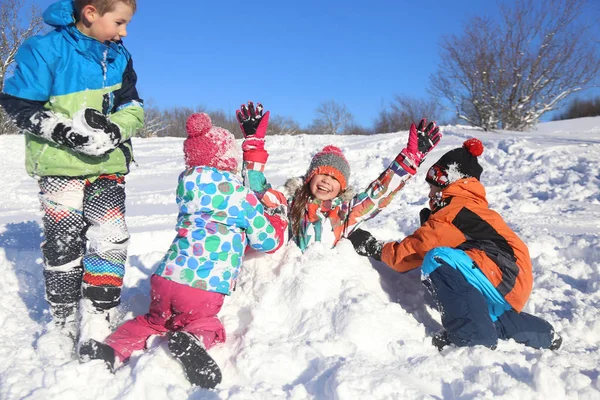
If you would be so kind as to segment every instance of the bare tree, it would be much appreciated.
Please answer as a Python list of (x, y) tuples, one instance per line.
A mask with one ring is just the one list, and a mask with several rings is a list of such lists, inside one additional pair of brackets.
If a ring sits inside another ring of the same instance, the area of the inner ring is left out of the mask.
[(309, 129), (312, 133), (329, 134), (342, 134), (347, 126), (353, 121), (353, 116), (347, 109), (345, 105), (336, 102), (332, 100), (321, 103), (316, 110), (317, 117), (313, 121), (312, 125)]
[(6, 113), (2, 107), (0, 107), (0, 135), (17, 134), (19, 133), (19, 130), (14, 124), (10, 118)]
[(204, 107), (200, 106), (194, 109), (187, 107), (174, 107), (162, 111), (162, 113), (164, 120), (168, 126), (168, 128), (160, 133), (160, 136), (187, 137), (186, 123), (189, 116), (196, 112), (205, 112)]
[(554, 121), (561, 120), (579, 118), (587, 117), (600, 116), (600, 97), (596, 97), (595, 99), (581, 100), (583, 99), (575, 99), (571, 101), (567, 108), (565, 112), (553, 118)]
[(235, 115), (227, 113), (221, 110), (216, 111), (205, 111), (210, 116), (213, 126), (217, 126), (225, 129), (232, 133), (237, 139), (244, 138), (240, 127)]
[(388, 108), (383, 108), (379, 114), (375, 121), (375, 131), (380, 133), (385, 132), (396, 132), (402, 130), (408, 130), (413, 122), (418, 123), (422, 117), (431, 120), (439, 120), (444, 113), (442, 106), (434, 99), (422, 99), (406, 96), (398, 96), (398, 94)]
[[(15, 60), (15, 56), (18, 49), (26, 39), (41, 32), (44, 26), (43, 21), (38, 9), (34, 6), (32, 6), (28, 20), (28, 25), (24, 24), (20, 14), (24, 4), (22, 0), (0, 0), (0, 91), (3, 91), (5, 77), (7, 76)], [(18, 130), (6, 114), (3, 109), (0, 109), (0, 135), (18, 133)]]
[(169, 128), (169, 123), (166, 119), (163, 113), (159, 108), (155, 106), (153, 98), (144, 102), (144, 119), (145, 117), (144, 126), (136, 132), (136, 136), (144, 138), (158, 137)]
[(41, 32), (44, 26), (42, 18), (39, 11), (35, 5), (31, 7), (31, 9), (28, 20), (28, 24), (24, 24), (20, 14), (23, 7), (23, 0), (0, 0), (0, 22), (1, 26), (0, 37), (0, 91), (3, 89), (4, 79), (14, 61), (18, 49), (25, 40)]
[(589, 0), (516, 0), (500, 4), (500, 21), (478, 17), (470, 20), (461, 36), (453, 35), (444, 39), (442, 46), (440, 67), (431, 79), (431, 92), (448, 100), (453, 104), (458, 119), (487, 130), (495, 129), (524, 130), (537, 123), (542, 115), (557, 108), (561, 102), (570, 95), (590, 86), (597, 77), (600, 69), (599, 45), (590, 35), (590, 28), (582, 24), (582, 15)]
[(375, 131), (371, 128), (366, 128), (358, 124), (352, 123), (351, 122), (346, 128), (344, 132), (345, 135), (370, 135), (375, 133)]
[(271, 119), (269, 121), (268, 135), (292, 135), (299, 134), (301, 131), (300, 125), (294, 120), (290, 117), (285, 117), (276, 115), (269, 118)]

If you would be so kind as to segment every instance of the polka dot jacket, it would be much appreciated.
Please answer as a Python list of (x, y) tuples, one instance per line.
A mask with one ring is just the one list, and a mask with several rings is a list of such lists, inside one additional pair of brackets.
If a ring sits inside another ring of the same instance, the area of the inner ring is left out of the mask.
[(177, 201), (179, 212), (176, 229), (177, 235), (155, 274), (170, 280), (208, 291), (229, 295), (240, 270), (245, 249), (247, 245), (258, 251), (267, 252), (276, 248), (279, 244), (279, 240), (272, 225), (265, 216), (263, 207), (253, 192), (244, 186), (240, 176), (210, 167), (202, 166), (185, 169), (179, 177), (177, 192)]

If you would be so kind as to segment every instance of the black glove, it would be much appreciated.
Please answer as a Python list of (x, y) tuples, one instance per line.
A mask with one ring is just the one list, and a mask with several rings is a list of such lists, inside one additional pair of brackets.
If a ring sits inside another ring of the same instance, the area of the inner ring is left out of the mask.
[(68, 148), (76, 152), (90, 156), (101, 156), (115, 148), (119, 143), (121, 139), (121, 135), (119, 127), (98, 111), (91, 109), (86, 109), (81, 113), (76, 113), (75, 118), (77, 122), (67, 119), (48, 110), (36, 113), (30, 120), (30, 125), (28, 128), (31, 132), (43, 138)]
[[(245, 138), (252, 136), (256, 133), (263, 118), (263, 107), (261, 103), (257, 103), (256, 109), (253, 102), (249, 101), (247, 106), (243, 104), (240, 106), (240, 110), (237, 110), (236, 115), (237, 119), (239, 123)], [(263, 132), (263, 138), (266, 131), (266, 125)]]
[(429, 218), (431, 214), (431, 210), (428, 208), (424, 208), (420, 211), (419, 215), (420, 217), (420, 222), (421, 226), (425, 224), (425, 223)]
[(372, 236), (370, 232), (357, 228), (352, 234), (347, 237), (352, 243), (354, 247), (356, 252), (360, 255), (367, 256), (373, 258), (378, 261), (381, 261), (381, 256), (382, 248), (384, 243), (383, 241), (379, 241), (374, 237)]
[(62, 122), (58, 122), (54, 127), (51, 133), (51, 140), (60, 145), (67, 147), (71, 149), (78, 149), (83, 147), (89, 142), (90, 138), (75, 131), (72, 126)]
[(85, 120), (89, 127), (100, 130), (104, 131), (108, 136), (111, 143), (116, 147), (120, 143), (121, 139), (121, 134), (120, 129), (117, 125), (113, 123), (103, 114), (97, 110), (89, 108), (84, 110), (84, 116)]
[(47, 110), (35, 113), (30, 120), (29, 126), (26, 127), (29, 131), (45, 139), (80, 153), (88, 155), (100, 155), (94, 152), (95, 144), (93, 139), (88, 132), (80, 132), (73, 128), (72, 121)]

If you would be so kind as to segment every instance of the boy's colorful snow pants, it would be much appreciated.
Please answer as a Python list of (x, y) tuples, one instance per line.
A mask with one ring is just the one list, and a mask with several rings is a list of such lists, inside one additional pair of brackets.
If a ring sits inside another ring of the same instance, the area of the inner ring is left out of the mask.
[(206, 349), (225, 341), (226, 337), (225, 330), (217, 315), (222, 306), (225, 295), (220, 293), (207, 291), (171, 281), (157, 275), (151, 275), (151, 302), (149, 312), (126, 322), (105, 340), (105, 343), (112, 347), (121, 361), (126, 361), (134, 351), (145, 349), (147, 339), (152, 335), (161, 335), (170, 331), (183, 331), (194, 335), (201, 341)]
[(41, 177), (39, 182), (45, 240), (42, 244), (42, 251), (45, 261), (44, 273), (46, 284), (46, 294), (53, 316), (60, 320), (73, 313), (81, 296), (90, 300), (97, 309), (109, 309), (119, 304), (129, 237), (125, 221), (125, 195), (124, 178), (113, 175), (103, 175), (93, 180), (68, 177)]
[(554, 329), (547, 321), (524, 312), (517, 313), (508, 306), (504, 307), (498, 293), (490, 293), (491, 282), (470, 275), (479, 273), (483, 275), (464, 251), (450, 248), (436, 248), (427, 253), (423, 261), (422, 269), (426, 278), (423, 282), (436, 301), (442, 317), (442, 323), (448, 334), (449, 341), (458, 346), (483, 345), (492, 348), (496, 346), (498, 339), (512, 339), (519, 343), (536, 348), (549, 348), (553, 339)]

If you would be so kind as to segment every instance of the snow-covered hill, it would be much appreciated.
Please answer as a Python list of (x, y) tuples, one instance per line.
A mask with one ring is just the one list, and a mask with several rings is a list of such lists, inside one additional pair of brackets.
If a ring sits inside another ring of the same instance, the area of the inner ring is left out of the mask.
[[(133, 355), (131, 363), (111, 375), (99, 361), (81, 365), (65, 354), (60, 341), (45, 331), (49, 318), (43, 295), (40, 216), (36, 182), (24, 172), (24, 145), (22, 136), (0, 137), (0, 165), (4, 178), (0, 188), (0, 327), (0, 399), (351, 399), (473, 399), (477, 398), (534, 399), (600, 399), (600, 117), (575, 120), (540, 124), (536, 131), (524, 133), (508, 132), (487, 133), (464, 127), (446, 126), (444, 139), (415, 178), (380, 215), (366, 225), (379, 239), (401, 239), (418, 227), (418, 212), (426, 203), (427, 188), (423, 171), (443, 154), (474, 135), (487, 146), (482, 156), (483, 181), (492, 207), (500, 212), (529, 246), (534, 266), (534, 290), (525, 310), (548, 319), (564, 338), (564, 346), (557, 352), (530, 349), (512, 342), (501, 342), (495, 351), (484, 348), (449, 348), (440, 353), (431, 345), (431, 334), (440, 328), (439, 314), (425, 302), (418, 270), (403, 275), (355, 254), (349, 241), (332, 250), (316, 244), (303, 255), (293, 244), (272, 256), (252, 255), (247, 258), (236, 291), (227, 299), (221, 315), (228, 333), (228, 342), (210, 351), (223, 370), (224, 380), (213, 392), (190, 387), (179, 364), (169, 356), (164, 340), (152, 338), (147, 352)], [(128, 222), (132, 236), (120, 318), (126, 319), (148, 310), (149, 277), (173, 239), (176, 213), (174, 194), (177, 176), (182, 168), (182, 140), (173, 138), (134, 139), (136, 166), (128, 177)], [(407, 132), (366, 136), (270, 136), (266, 145), (271, 154), (266, 174), (277, 185), (289, 177), (303, 174), (313, 153), (332, 142), (343, 149), (352, 167), (351, 185), (362, 188), (379, 175), (405, 143)]]

